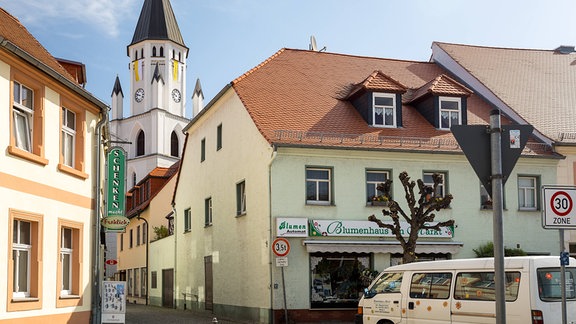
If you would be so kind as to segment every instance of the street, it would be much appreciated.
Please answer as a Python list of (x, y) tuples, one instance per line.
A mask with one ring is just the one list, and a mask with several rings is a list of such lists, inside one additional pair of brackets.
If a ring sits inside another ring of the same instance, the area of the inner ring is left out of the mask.
[[(168, 324), (191, 323), (213, 323), (226, 324), (243, 323), (247, 324), (248, 322), (229, 320), (231, 319), (221, 319), (216, 317), (209, 311), (195, 311), (166, 308), (136, 304), (127, 304), (126, 310), (125, 323), (128, 324), (154, 324), (163, 323)], [(217, 321), (213, 321), (215, 317)]]

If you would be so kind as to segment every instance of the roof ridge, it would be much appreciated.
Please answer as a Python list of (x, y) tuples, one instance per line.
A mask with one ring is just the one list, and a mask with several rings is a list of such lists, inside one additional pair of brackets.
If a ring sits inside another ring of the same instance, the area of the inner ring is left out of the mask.
[(286, 48), (281, 48), (281, 49), (271, 56), (256, 66), (235, 79), (230, 83), (235, 84), (236, 84), (243, 79), (254, 72), (259, 69), (278, 56), (286, 50)]
[(500, 50), (519, 51), (523, 51), (544, 52), (553, 52), (556, 50), (554, 49), (541, 49), (527, 48), (509, 47), (495, 46), (475, 45), (471, 44), (451, 43), (434, 41), (432, 45), (436, 44), (441, 47), (442, 45), (453, 46), (459, 46), (473, 48), (478, 48), (489, 49)]

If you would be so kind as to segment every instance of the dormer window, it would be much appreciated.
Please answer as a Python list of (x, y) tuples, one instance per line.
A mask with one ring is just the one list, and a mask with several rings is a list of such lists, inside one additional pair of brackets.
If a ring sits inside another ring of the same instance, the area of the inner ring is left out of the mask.
[(439, 129), (449, 130), (452, 125), (462, 125), (462, 111), (461, 98), (451, 97), (439, 97)]
[(373, 117), (373, 126), (380, 127), (396, 127), (396, 120), (395, 116), (396, 108), (396, 94), (378, 93), (373, 93), (373, 107), (372, 111)]

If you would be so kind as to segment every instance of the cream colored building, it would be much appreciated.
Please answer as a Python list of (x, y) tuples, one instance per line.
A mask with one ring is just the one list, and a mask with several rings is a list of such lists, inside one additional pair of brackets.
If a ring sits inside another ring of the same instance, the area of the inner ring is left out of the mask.
[(100, 187), (96, 160), (100, 152), (98, 136), (104, 132), (101, 126), (106, 118), (107, 106), (84, 89), (85, 70), (81, 63), (57, 60), (41, 46), (19, 21), (1, 8), (0, 11), (0, 144), (3, 152), (0, 156), (0, 257), (2, 265), (0, 271), (0, 323), (88, 323), (90, 319), (93, 288), (94, 246), (98, 239), (93, 231), (98, 201), (95, 189)]
[[(488, 124), (491, 106), (436, 64), (287, 49), (283, 49), (229, 84), (185, 128), (187, 139), (174, 196), (176, 253), (175, 284), (176, 307), (183, 308), (183, 296), (195, 296), (190, 307), (212, 310), (216, 315), (240, 318), (262, 323), (283, 321), (285, 304), (291, 321), (353, 320), (365, 270), (380, 270), (400, 260), (402, 251), (394, 237), (375, 228), (367, 219), (370, 214), (380, 215), (382, 207), (373, 202), (376, 184), (386, 179), (393, 179), (393, 196), (402, 204), (404, 191), (398, 179), (399, 173), (406, 170), (413, 180), (430, 181), (431, 173), (440, 173), (445, 181), (440, 193), (455, 196), (450, 208), (437, 212), (436, 221), (454, 219), (456, 228), (446, 228), (439, 232), (421, 233), (416, 252), (419, 260), (474, 257), (473, 249), (492, 241), (492, 212), (490, 202), (479, 181), (449, 130), (450, 124)], [(558, 237), (542, 228), (538, 184), (556, 180), (560, 155), (552, 152), (550, 146), (532, 137), (506, 183), (503, 221), (506, 247), (522, 249), (530, 254), (555, 254)], [(285, 238), (291, 247), (285, 260), (272, 253), (277, 238)], [(502, 124), (510, 124), (511, 120), (504, 116)]]

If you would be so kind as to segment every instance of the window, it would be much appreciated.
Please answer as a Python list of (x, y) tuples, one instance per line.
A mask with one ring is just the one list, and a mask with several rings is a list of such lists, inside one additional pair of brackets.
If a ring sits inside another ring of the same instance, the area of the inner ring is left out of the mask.
[(76, 114), (72, 111), (66, 108), (62, 108), (62, 153), (63, 159), (62, 163), (73, 168), (74, 168), (75, 147), (76, 129)]
[(396, 95), (392, 94), (375, 93), (373, 96), (373, 126), (396, 127), (396, 120), (395, 116), (396, 108)]
[(157, 47), (153, 46), (152, 51), (152, 56), (155, 57), (156, 57), (156, 48)]
[(440, 118), (439, 123), (439, 129), (449, 130), (452, 125), (461, 125), (461, 98), (441, 97), (440, 96), (439, 101), (440, 110), (439, 113)]
[(82, 250), (82, 240), (83, 224), (64, 220), (59, 220), (60, 239), (59, 237), (60, 257), (58, 268), (58, 276), (59, 298), (57, 300), (57, 307), (79, 306), (81, 302), (80, 298), (82, 286), (81, 278)]
[[(538, 290), (540, 299), (547, 302), (559, 302), (562, 300), (561, 285), (561, 268), (539, 268), (537, 271)], [(566, 298), (572, 300), (576, 299), (576, 269), (567, 267), (565, 270), (566, 294)]]
[(136, 155), (137, 156), (143, 156), (145, 153), (145, 135), (143, 130), (140, 130), (137, 136)]
[(370, 262), (370, 255), (357, 253), (312, 253), (310, 256), (310, 279), (311, 287), (310, 302), (311, 308), (317, 309), (338, 308), (356, 308), (362, 292), (370, 283), (372, 278), (365, 275), (365, 273), (371, 273), (369, 268)]
[(136, 246), (139, 246), (141, 242), (140, 243), (141, 235), (140, 237), (141, 232), (140, 229), (140, 225), (137, 226), (136, 237)]
[(175, 131), (172, 131), (171, 136), (171, 156), (175, 157), (179, 157), (179, 140), (177, 135)]
[(13, 270), (13, 298), (21, 298), (30, 297), (30, 269), (32, 248), (31, 229), (31, 223), (23, 220), (14, 220), (13, 237), (13, 242), (12, 249), (14, 265)]
[(132, 248), (133, 246), (133, 229), (130, 229), (129, 242), (129, 248)]
[(152, 271), (151, 274), (151, 289), (157, 289), (157, 271)]
[(520, 210), (538, 210), (537, 198), (538, 178), (533, 176), (518, 176), (518, 201)]
[(366, 202), (371, 203), (374, 201), (379, 201), (380, 197), (384, 194), (382, 191), (377, 190), (377, 188), (380, 184), (384, 182), (391, 177), (389, 171), (383, 171), (367, 170), (366, 173)]
[(192, 209), (188, 208), (184, 210), (184, 231), (187, 232), (191, 230), (191, 210)]
[(141, 289), (140, 296), (142, 297), (146, 296), (147, 290), (147, 269), (146, 267), (142, 267), (140, 273), (141, 271)]
[(219, 124), (217, 128), (217, 150), (220, 150), (222, 147), (222, 124)]
[(412, 278), (410, 289), (410, 298), (437, 299), (447, 299), (450, 294), (450, 288), (452, 277), (452, 273), (415, 273)]
[(127, 288), (126, 286), (128, 296), (132, 296), (133, 294), (133, 271), (132, 269), (128, 269), (127, 274), (127, 284), (126, 282)]
[(42, 228), (42, 215), (13, 210), (9, 210), (9, 223), (12, 230), (8, 231), (9, 235), (8, 239), (10, 252), (12, 256), (8, 261), (8, 282), (8, 289), (12, 289), (12, 293), (8, 297), (7, 311), (16, 311), (38, 309), (42, 308), (42, 302), (40, 298), (42, 294), (42, 272), (40, 266), (42, 263)]
[(136, 174), (134, 171), (132, 174), (132, 187), (136, 186), (137, 183), (136, 180), (137, 179)]
[(375, 283), (372, 287), (368, 296), (370, 296), (382, 293), (401, 293), (401, 286), (402, 282), (403, 272), (394, 272), (392, 273), (386, 273), (381, 276)]
[(306, 168), (306, 202), (309, 204), (330, 204), (331, 200), (331, 169), (319, 168)]
[[(454, 295), (454, 299), (459, 300), (474, 300), (495, 301), (495, 291), (494, 272), (464, 272), (457, 274)], [(518, 296), (521, 274), (518, 272), (505, 272), (505, 298), (508, 303), (516, 300)]]
[(14, 83), (13, 104), (13, 116), (15, 145), (19, 148), (29, 152), (32, 152), (31, 136), (33, 132), (34, 112), (34, 94), (33, 90), (15, 81)]
[(10, 145), (8, 148), (8, 153), (38, 164), (47, 165), (49, 161), (44, 158), (44, 108), (43, 104), (44, 90), (45, 86), (41, 83), (13, 68), (11, 77), (12, 79), (12, 103), (10, 107)]
[(160, 47), (160, 57), (164, 57), (164, 51), (163, 47)]
[(124, 233), (121, 233), (120, 236), (120, 251), (123, 251), (124, 249)]
[(201, 161), (202, 163), (205, 159), (205, 146), (206, 142), (205, 138), (201, 140)]
[(205, 226), (211, 226), (213, 221), (212, 208), (212, 200), (211, 198), (207, 198), (206, 200), (205, 198)]
[(246, 214), (246, 200), (245, 181), (242, 181), (236, 185), (236, 192), (237, 210), (236, 215), (242, 215)]
[(434, 173), (436, 173), (440, 175), (442, 181), (438, 184), (435, 194), (434, 192), (434, 197), (444, 197), (446, 192), (445, 188), (446, 182), (446, 174), (441, 172), (425, 172), (424, 171), (422, 180), (425, 186), (426, 185), (432, 187), (434, 186), (434, 182), (433, 177)]
[(148, 223), (146, 223), (146, 224), (142, 226), (142, 244), (146, 244), (147, 243), (148, 229)]

